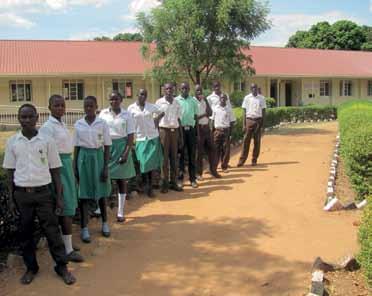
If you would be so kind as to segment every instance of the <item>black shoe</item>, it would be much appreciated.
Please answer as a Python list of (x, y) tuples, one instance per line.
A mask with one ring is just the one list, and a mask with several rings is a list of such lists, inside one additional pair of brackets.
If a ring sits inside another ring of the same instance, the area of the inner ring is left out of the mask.
[(80, 247), (76, 245), (72, 244), (72, 247), (74, 251), (80, 251)]
[(183, 190), (184, 189), (176, 184), (171, 184), (170, 187), (171, 190), (178, 192), (182, 192)]
[(214, 172), (210, 174), (215, 178), (219, 178), (218, 179), (223, 177), (217, 172)]
[(71, 285), (75, 283), (76, 282), (76, 278), (69, 272), (66, 266), (62, 266), (58, 265), (54, 267), (54, 269), (58, 276), (60, 276), (63, 280), (66, 285)]
[(82, 255), (76, 251), (72, 251), (72, 252), (66, 255), (68, 261), (70, 262), (74, 262), (79, 263), (84, 262), (84, 259)]
[(253, 166), (257, 166), (257, 160), (252, 160), (251, 166), (252, 165)]
[(244, 163), (243, 162), (239, 162), (237, 165), (238, 168), (244, 166)]
[(164, 193), (168, 193), (169, 189), (168, 191), (168, 185), (163, 184), (161, 188), (161, 193), (166, 194)]
[(23, 285), (27, 285), (31, 284), (31, 283), (34, 279), (36, 275), (39, 272), (37, 271), (27, 270), (21, 278), (20, 280)]

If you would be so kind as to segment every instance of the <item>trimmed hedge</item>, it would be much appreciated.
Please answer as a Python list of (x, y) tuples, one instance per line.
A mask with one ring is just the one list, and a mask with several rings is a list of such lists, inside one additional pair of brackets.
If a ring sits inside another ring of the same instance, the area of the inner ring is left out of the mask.
[(359, 230), (359, 240), (361, 248), (358, 259), (363, 268), (368, 283), (372, 288), (372, 101), (354, 101), (343, 104), (339, 107), (339, 121), (341, 141), (341, 156), (345, 164), (346, 171), (354, 188), (358, 195), (359, 200), (367, 198), (368, 202), (363, 214), (362, 223)]
[(353, 187), (358, 195), (358, 199), (361, 200), (372, 194), (372, 101), (355, 101), (353, 102), (349, 102), (340, 106), (338, 111), (339, 115), (339, 120), (341, 144), (341, 156), (344, 162), (345, 162), (346, 172), (349, 177)]
[[(337, 115), (337, 111), (336, 107), (332, 106), (321, 106), (313, 105), (315, 106), (293, 107), (286, 107), (270, 108), (266, 109), (266, 116), (264, 124), (264, 128), (276, 126), (282, 122), (295, 122), (309, 120), (313, 120), (336, 119)], [(243, 138), (242, 123), (244, 114), (242, 108), (234, 108), (234, 110), (237, 120), (234, 128), (232, 132), (232, 141), (236, 142)]]

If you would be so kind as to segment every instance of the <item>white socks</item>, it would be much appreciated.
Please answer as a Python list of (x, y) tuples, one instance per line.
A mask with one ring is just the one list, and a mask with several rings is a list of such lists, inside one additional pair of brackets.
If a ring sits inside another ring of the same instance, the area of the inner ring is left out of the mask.
[(66, 252), (66, 254), (71, 254), (69, 253), (73, 252), (72, 241), (72, 235), (62, 235), (62, 239), (64, 243)]
[(117, 216), (123, 218), (124, 216), (124, 209), (126, 197), (126, 196), (125, 192), (124, 194), (119, 193), (118, 196), (118, 212)]

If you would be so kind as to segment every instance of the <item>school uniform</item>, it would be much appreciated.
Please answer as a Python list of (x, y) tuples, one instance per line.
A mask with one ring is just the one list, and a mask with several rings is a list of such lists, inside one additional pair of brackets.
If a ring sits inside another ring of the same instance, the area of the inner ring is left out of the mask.
[(246, 118), (243, 120), (246, 120), (246, 130), (243, 141), (243, 148), (240, 157), (239, 161), (238, 166), (242, 166), (245, 162), (248, 156), (250, 147), (252, 137), (254, 141), (254, 147), (252, 157), (252, 163), (256, 163), (260, 153), (261, 137), (261, 132), (263, 124), (263, 109), (266, 109), (266, 102), (265, 98), (261, 95), (254, 96), (253, 94), (248, 94), (244, 99), (242, 104), (242, 108), (245, 109)]
[(156, 105), (146, 102), (143, 111), (137, 102), (132, 104), (128, 108), (128, 112), (130, 112), (134, 120), (135, 125), (136, 145), (135, 149), (136, 151), (136, 157), (140, 164), (140, 169), (141, 173), (147, 173), (161, 168), (163, 160), (163, 155), (158, 131), (154, 122), (154, 116), (160, 113), (159, 109)]
[(10, 138), (7, 143), (4, 157), (3, 168), (8, 169), (14, 169), (14, 199), (20, 213), (21, 226), (20, 237), (23, 260), (28, 270), (36, 273), (39, 268), (36, 257), (36, 248), (33, 237), (34, 220), (36, 215), (40, 221), (40, 225), (47, 239), (50, 252), (58, 268), (65, 268), (67, 261), (64, 245), (62, 241), (59, 229), (58, 219), (54, 212), (55, 206), (55, 201), (52, 196), (49, 186), (52, 181), (50, 169), (60, 168), (62, 165), (58, 153), (57, 147), (53, 140), (45, 135), (39, 133), (30, 140), (23, 135), (22, 132), (19, 132)]
[(191, 96), (185, 98), (180, 95), (176, 99), (181, 106), (182, 113), (181, 120), (181, 124), (183, 131), (183, 141), (184, 145), (181, 147), (179, 165), (179, 180), (183, 180), (184, 176), (185, 166), (185, 154), (187, 149), (188, 159), (188, 169), (190, 182), (192, 183), (196, 181), (196, 172), (195, 157), (197, 140), (196, 131), (196, 122), (195, 118), (198, 114), (199, 108), (197, 99)]
[(84, 117), (77, 121), (74, 126), (75, 130), (73, 144), (74, 142), (74, 146), (79, 147), (79, 151), (77, 161), (77, 167), (79, 178), (79, 199), (93, 199), (98, 200), (109, 196), (111, 192), (111, 183), (109, 178), (105, 181), (101, 181), (101, 176), (104, 166), (104, 146), (111, 146), (112, 142), (108, 125), (103, 119), (96, 117), (93, 123), (90, 126)]
[[(214, 92), (212, 92), (212, 94), (207, 97), (207, 100), (209, 104), (212, 109), (213, 110), (216, 106), (220, 105), (220, 96), (218, 95)], [(226, 147), (227, 151), (226, 152), (226, 158), (227, 166), (228, 166), (230, 159), (230, 155), (231, 139), (230, 137), (226, 140), (228, 141)], [(231, 117), (235, 119), (235, 115), (232, 107), (231, 102), (228, 95), (227, 94), (227, 99), (226, 104), (229, 109), (230, 115)]]
[(229, 154), (230, 148), (231, 126), (232, 123), (236, 121), (235, 116), (232, 116), (231, 108), (227, 105), (223, 107), (220, 105), (216, 105), (213, 110), (212, 118), (214, 126), (213, 138), (216, 149), (216, 160), (217, 166), (221, 159), (221, 167), (224, 171), (228, 168)]
[(134, 134), (135, 130), (133, 118), (129, 112), (121, 108), (121, 112), (118, 114), (113, 113), (110, 108), (108, 108), (101, 111), (99, 115), (99, 118), (103, 119), (107, 124), (109, 128), (110, 136), (112, 140), (112, 144), (110, 150), (111, 155), (109, 165), (110, 177), (112, 180), (129, 179), (135, 176), (136, 174), (131, 151), (129, 153), (128, 158), (126, 162), (122, 164), (119, 163), (119, 160), (123, 154), (126, 149), (128, 141), (128, 135)]
[[(207, 153), (209, 164), (211, 174), (216, 174), (215, 148), (213, 144), (213, 141), (209, 124), (209, 119), (206, 115), (198, 120), (198, 132), (197, 159), (197, 174), (202, 177), (203, 171), (203, 166), (204, 154)], [(203, 100), (198, 100), (198, 116), (206, 114), (207, 110), (207, 103), (206, 99), (201, 99)]]
[(78, 201), (77, 200), (77, 187), (73, 171), (72, 160), (71, 156), (73, 151), (72, 135), (66, 126), (65, 123), (58, 120), (54, 117), (50, 116), (46, 122), (42, 126), (39, 130), (40, 133), (48, 136), (54, 140), (57, 146), (58, 151), (62, 164), (60, 171), (61, 180), (63, 188), (63, 201), (64, 203), (63, 216), (75, 216)]
[(181, 111), (181, 107), (178, 101), (173, 99), (172, 104), (164, 97), (157, 100), (156, 104), (161, 112), (164, 112), (164, 116), (162, 118), (159, 123), (159, 129), (160, 139), (163, 149), (163, 157), (164, 155), (162, 170), (162, 174), (163, 186), (167, 187), (168, 183), (176, 186), (177, 166), (178, 143), (179, 141), (179, 121), (182, 115)]

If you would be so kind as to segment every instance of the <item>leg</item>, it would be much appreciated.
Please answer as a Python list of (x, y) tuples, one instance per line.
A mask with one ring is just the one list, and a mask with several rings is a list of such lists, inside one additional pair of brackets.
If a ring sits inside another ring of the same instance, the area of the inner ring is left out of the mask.
[(252, 120), (246, 119), (246, 130), (243, 141), (243, 146), (239, 161), (238, 166), (240, 166), (244, 165), (249, 153), (250, 145), (254, 129), (254, 123)]
[(181, 147), (180, 148), (179, 168), (179, 172), (178, 179), (181, 181), (183, 181), (184, 177), (185, 165), (184, 166), (185, 147), (187, 139), (186, 140), (186, 135), (187, 131), (183, 130), (183, 144), (185, 144)]
[(79, 202), (80, 213), (81, 225), (81, 238), (84, 243), (90, 243), (91, 241), (89, 231), (87, 225), (88, 227), (89, 217), (88, 211), (89, 205), (89, 200), (87, 199), (80, 199)]
[(218, 173), (217, 172), (216, 153), (216, 149), (214, 143), (213, 145), (213, 140), (208, 126), (208, 129), (206, 133), (205, 134), (205, 146), (208, 157), (210, 171), (213, 176), (218, 178), (219, 177), (220, 177)]
[(254, 137), (254, 146), (252, 158), (252, 164), (256, 164), (260, 153), (261, 137), (261, 123), (258, 123), (255, 130), (253, 137)]
[(107, 201), (106, 197), (103, 197), (99, 199), (98, 204), (101, 212), (102, 222), (102, 235), (105, 237), (109, 237), (110, 235), (110, 230), (107, 221)]
[(216, 168), (217, 168), (222, 155), (222, 153), (221, 138), (220, 134), (221, 132), (217, 130), (215, 130), (213, 136), (213, 142), (216, 149), (215, 158), (215, 164)]
[(19, 236), (20, 246), (22, 251), (23, 259), (27, 269), (35, 274), (38, 272), (39, 268), (36, 257), (36, 247), (33, 238), (33, 233), (35, 212), (33, 200), (31, 194), (15, 191), (14, 198), (20, 213), (20, 229)]
[(176, 177), (178, 172), (177, 171), (177, 164), (178, 136), (178, 132), (176, 131), (172, 132), (171, 131), (170, 138), (169, 152), (170, 168), (170, 183), (172, 186), (176, 185)]
[(203, 172), (203, 160), (205, 149), (206, 139), (205, 130), (203, 126), (199, 126), (199, 130), (200, 134), (198, 135), (197, 148), (197, 174), (200, 176), (202, 176)]
[(117, 221), (120, 222), (124, 222), (125, 220), (124, 215), (124, 211), (126, 199), (127, 191), (127, 184), (126, 180), (117, 180), (118, 188), (119, 189), (118, 196), (118, 204)]
[(83, 262), (84, 260), (80, 253), (75, 250), (74, 249), (72, 243), (72, 225), (73, 217), (69, 216), (61, 216), (63, 217), (59, 217), (59, 223), (61, 227), (62, 233), (62, 240), (64, 244), (65, 248), (65, 252), (67, 257), (68, 262)]
[(196, 128), (192, 128), (188, 131), (187, 135), (187, 139), (186, 143), (188, 155), (188, 169), (190, 182), (195, 182), (196, 180), (196, 169), (195, 164), (196, 136)]
[(221, 166), (223, 170), (227, 170), (230, 157), (230, 132), (225, 131), (224, 134), (222, 145), (223, 149), (222, 162)]
[(168, 192), (169, 175), (169, 171), (170, 151), (170, 130), (165, 129), (161, 128), (160, 131), (160, 139), (163, 149), (163, 164), (161, 172), (162, 184), (162, 193), (164, 193)]

